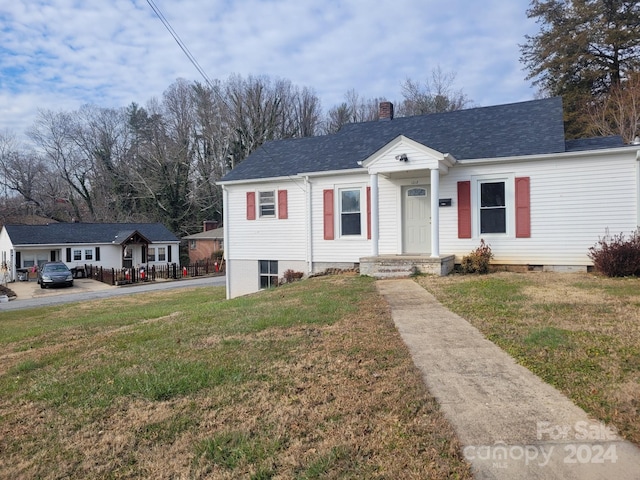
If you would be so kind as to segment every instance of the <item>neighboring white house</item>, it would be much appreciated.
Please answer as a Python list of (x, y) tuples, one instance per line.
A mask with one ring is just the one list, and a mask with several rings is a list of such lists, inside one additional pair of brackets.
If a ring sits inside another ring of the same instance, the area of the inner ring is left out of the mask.
[(47, 261), (61, 261), (71, 268), (83, 267), (87, 265), (110, 268), (128, 268), (143, 265), (163, 265), (179, 262), (179, 239), (162, 224), (116, 223), (52, 223), (45, 225), (5, 225), (0, 232), (0, 266), (8, 276), (7, 281), (15, 281), (20, 270), (28, 270)]
[(523, 265), (538, 269), (586, 270), (591, 264), (587, 250), (607, 233), (631, 233), (639, 225), (640, 141), (626, 146), (619, 136), (565, 141), (561, 98), (553, 98), (505, 105), (394, 119), (392, 103), (381, 103), (379, 121), (346, 125), (335, 135), (267, 142), (221, 180), (224, 193), (225, 254), (227, 263), (227, 296), (231, 298), (274, 285), (288, 268), (310, 274), (332, 267), (359, 268), (361, 273), (380, 277), (409, 274), (413, 269), (445, 275), (484, 239), (493, 248), (494, 264)]

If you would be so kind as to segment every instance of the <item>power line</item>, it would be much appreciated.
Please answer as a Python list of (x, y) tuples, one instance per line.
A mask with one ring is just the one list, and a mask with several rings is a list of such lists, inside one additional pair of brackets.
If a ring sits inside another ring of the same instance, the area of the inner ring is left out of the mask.
[(147, 2), (157, 16), (172, 36), (178, 45), (200, 74), (211, 89), (215, 91), (213, 84), (201, 66), (177, 33), (157, 6), (153, 0), (147, 0)]

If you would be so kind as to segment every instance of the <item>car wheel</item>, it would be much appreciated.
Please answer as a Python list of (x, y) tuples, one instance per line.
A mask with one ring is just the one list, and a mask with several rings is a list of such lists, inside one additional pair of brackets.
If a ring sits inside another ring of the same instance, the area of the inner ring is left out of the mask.
[(41, 289), (45, 289), (46, 288), (44, 284), (45, 283), (40, 283), (40, 285)]

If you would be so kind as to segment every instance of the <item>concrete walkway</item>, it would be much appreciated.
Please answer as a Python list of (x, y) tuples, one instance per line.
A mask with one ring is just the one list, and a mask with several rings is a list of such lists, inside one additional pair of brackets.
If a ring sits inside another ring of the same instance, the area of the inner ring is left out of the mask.
[(561, 393), (518, 364), (506, 353), (484, 337), (476, 328), (438, 303), (432, 295), (411, 279), (377, 281), (377, 287), (390, 305), (394, 322), (421, 372), (428, 388), (438, 401), (442, 410), (455, 429), (464, 447), (463, 453), (472, 466), (476, 479), (583, 479), (640, 479), (640, 449), (618, 437), (614, 429), (591, 418)]

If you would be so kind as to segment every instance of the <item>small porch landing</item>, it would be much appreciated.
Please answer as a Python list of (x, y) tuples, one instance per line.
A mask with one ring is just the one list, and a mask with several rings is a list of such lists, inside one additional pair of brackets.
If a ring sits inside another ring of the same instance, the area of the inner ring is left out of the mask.
[(373, 257), (366, 257), (360, 258), (360, 274), (370, 276), (376, 278), (390, 278), (407, 277), (417, 272), (427, 274), (442, 276), (448, 275), (454, 268), (455, 255), (447, 255), (434, 258), (428, 256), (412, 255), (381, 255)]

